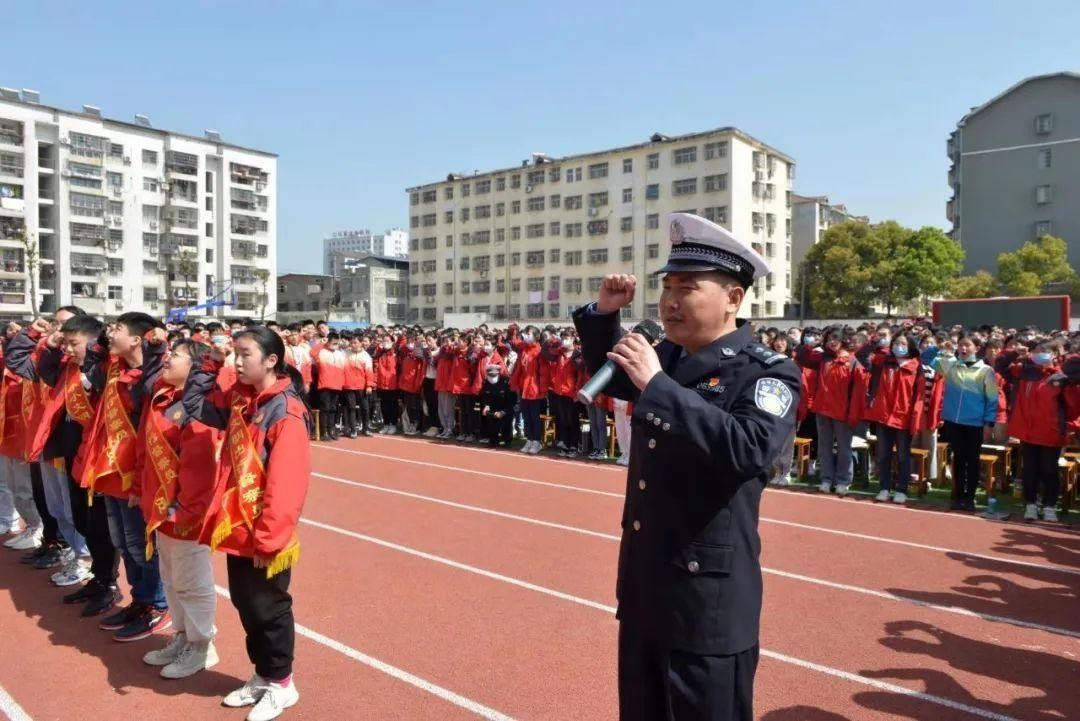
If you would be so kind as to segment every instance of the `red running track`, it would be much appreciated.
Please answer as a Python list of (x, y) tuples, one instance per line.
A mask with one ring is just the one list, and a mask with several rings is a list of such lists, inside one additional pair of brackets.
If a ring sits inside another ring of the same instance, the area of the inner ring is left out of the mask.
[[(299, 630), (296, 677), (302, 700), (284, 719), (616, 719), (614, 579), (624, 469), (443, 445), (416, 439), (374, 438), (316, 446), (311, 489), (301, 531), (304, 550), (293, 584)], [(766, 587), (757, 693), (758, 716), (769, 721), (830, 721), (838, 719), (1080, 719), (1080, 616), (1080, 535), (1042, 525), (1008, 524), (770, 489), (763, 504), (761, 526)], [(27, 570), (5, 548), (0, 559), (0, 712), (18, 721), (74, 718), (241, 719), (245, 712), (219, 708), (219, 698), (250, 674), (238, 621), (226, 597), (219, 598), (219, 667), (186, 681), (165, 682), (139, 660), (153, 642), (118, 645), (62, 604), (44, 573)], [(217, 557), (217, 578), (224, 583), (223, 565)]]

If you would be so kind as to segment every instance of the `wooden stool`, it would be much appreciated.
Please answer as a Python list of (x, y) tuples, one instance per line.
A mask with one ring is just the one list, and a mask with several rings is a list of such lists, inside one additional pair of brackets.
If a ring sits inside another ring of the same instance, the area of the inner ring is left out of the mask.
[(1059, 464), (1059, 470), (1061, 477), (1061, 484), (1060, 499), (1063, 512), (1068, 512), (1071, 508), (1076, 497), (1077, 489), (1077, 478), (1080, 471), (1080, 462), (1063, 459)]
[(312, 411), (314, 421), (315, 431), (315, 440), (320, 442), (321, 438), (321, 429), (319, 421), (320, 416), (320, 412), (317, 408)]
[(999, 460), (999, 456), (995, 454), (983, 454), (979, 457), (981, 467), (986, 479), (985, 482), (985, 488), (988, 498), (995, 496), (995, 488), (993, 471)]
[(929, 464), (929, 450), (916, 448), (911, 448), (910, 452), (914, 472), (917, 476), (916, 487), (916, 492), (919, 497), (926, 495), (928, 488)]
[(554, 444), (556, 437), (556, 433), (554, 425), (554, 419), (552, 415), (546, 414), (542, 414), (540, 417), (542, 424), (542, 446), (550, 446)]
[(794, 446), (795, 454), (795, 462), (797, 469), (799, 480), (806, 479), (809, 475), (809, 466), (811, 462), (811, 458), (810, 451), (812, 443), (812, 439), (808, 438), (796, 437)]
[(942, 486), (947, 486), (946, 468), (949, 466), (949, 442), (937, 442), (937, 466), (936, 470), (938, 483)]

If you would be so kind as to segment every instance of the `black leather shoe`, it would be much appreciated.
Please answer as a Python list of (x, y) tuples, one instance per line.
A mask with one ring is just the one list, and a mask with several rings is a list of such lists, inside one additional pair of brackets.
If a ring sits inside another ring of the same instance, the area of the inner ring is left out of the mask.
[(96, 596), (102, 593), (102, 587), (94, 580), (90, 580), (87, 584), (73, 592), (68, 594), (63, 597), (63, 603), (67, 605), (72, 605), (82, 603), (86, 603)]
[(81, 615), (84, 617), (90, 617), (99, 615), (113, 608), (123, 597), (116, 586), (111, 586), (100, 590), (96, 595), (89, 600)]

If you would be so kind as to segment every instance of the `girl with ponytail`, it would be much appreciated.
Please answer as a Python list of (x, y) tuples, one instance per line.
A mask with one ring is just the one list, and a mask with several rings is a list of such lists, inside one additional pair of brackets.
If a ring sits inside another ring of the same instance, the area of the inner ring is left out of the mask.
[(256, 326), (241, 330), (233, 340), (237, 383), (227, 394), (214, 386), (225, 357), (224, 350), (215, 346), (202, 366), (191, 371), (183, 395), (184, 410), (194, 419), (225, 431), (215, 494), (201, 540), (226, 553), (230, 594), (247, 636), (247, 650), (255, 672), (248, 682), (225, 697), (224, 704), (231, 707), (255, 706), (249, 718), (276, 718), (283, 710), (296, 704), (300, 697), (292, 678), (295, 630), (289, 586), (292, 567), (299, 558), (297, 526), (306, 495), (310, 472), (309, 411), (303, 399), (303, 380), (299, 371), (287, 365), (283, 339), (266, 327)]

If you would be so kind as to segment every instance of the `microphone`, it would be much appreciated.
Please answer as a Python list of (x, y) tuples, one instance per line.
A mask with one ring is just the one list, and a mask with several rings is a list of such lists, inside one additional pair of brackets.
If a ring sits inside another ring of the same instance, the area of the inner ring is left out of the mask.
[[(581, 389), (576, 397), (578, 401), (587, 405), (592, 403), (595, 399), (610, 383), (619, 367), (615, 362), (609, 359), (597, 371)], [(653, 320), (644, 320), (633, 328), (630, 332), (643, 336), (653, 346), (663, 338), (662, 328)]]

